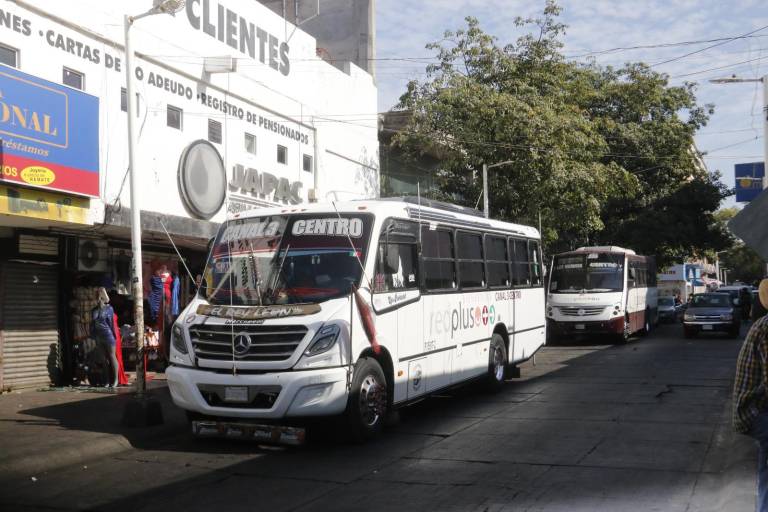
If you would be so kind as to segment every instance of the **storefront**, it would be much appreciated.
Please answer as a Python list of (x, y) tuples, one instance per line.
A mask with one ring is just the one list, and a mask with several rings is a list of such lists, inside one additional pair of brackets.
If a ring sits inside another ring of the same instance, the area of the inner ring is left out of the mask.
[[(132, 30), (135, 68), (137, 145), (136, 176), (139, 181), (145, 294), (150, 326), (166, 327), (173, 317), (162, 313), (173, 304), (163, 287), (160, 306), (154, 306), (152, 277), (178, 284), (180, 308), (194, 291), (194, 275), (202, 272), (209, 240), (231, 214), (267, 206), (295, 207), (308, 202), (378, 196), (379, 172), (375, 82), (369, 73), (350, 63), (329, 63), (317, 57), (318, 45), (314, 38), (258, 2), (219, 1), (215, 10), (208, 2), (192, 1), (176, 16), (159, 15), (140, 20)], [(87, 320), (99, 285), (110, 290), (120, 326), (131, 325), (130, 277), (130, 205), (127, 165), (127, 114), (123, 14), (137, 14), (153, 6), (151, 0), (113, 2), (107, 10), (99, 0), (60, 1), (38, 6), (35, 1), (16, 0), (0, 8), (0, 115), (7, 104), (8, 118), (27, 130), (14, 140), (4, 136), (1, 186), (10, 189), (7, 211), (24, 204), (24, 212), (0, 212), (0, 235), (13, 242), (0, 252), (4, 283), (2, 294), (0, 336), (4, 358), (0, 388), (45, 383), (41, 356), (59, 358), (58, 370), (46, 360), (52, 378), (71, 383), (85, 359), (81, 347), (90, 344)], [(30, 334), (27, 319), (34, 304), (56, 312)], [(45, 239), (51, 248), (30, 253), (29, 236)], [(24, 95), (24, 105), (10, 100), (31, 83), (36, 92)], [(16, 369), (34, 367), (36, 381), (21, 379)], [(38, 114), (22, 123), (14, 103)], [(44, 199), (48, 212), (29, 192), (58, 194)], [(13, 299), (32, 283), (23, 301)], [(55, 339), (59, 354), (50, 355)], [(33, 341), (19, 350), (21, 339)], [(23, 359), (8, 364), (17, 352)], [(81, 217), (64, 218), (76, 210)]]

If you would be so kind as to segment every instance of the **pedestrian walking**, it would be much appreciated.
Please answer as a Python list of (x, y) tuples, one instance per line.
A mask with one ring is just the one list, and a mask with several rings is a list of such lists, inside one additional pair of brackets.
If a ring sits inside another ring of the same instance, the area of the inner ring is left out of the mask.
[[(738, 357), (733, 396), (733, 425), (736, 431), (753, 437), (759, 446), (758, 463), (758, 478), (757, 511), (768, 512), (768, 388), (768, 326), (768, 316), (763, 316), (752, 325), (743, 344)], [(759, 290), (759, 299), (763, 307), (768, 306), (768, 279), (762, 281)]]

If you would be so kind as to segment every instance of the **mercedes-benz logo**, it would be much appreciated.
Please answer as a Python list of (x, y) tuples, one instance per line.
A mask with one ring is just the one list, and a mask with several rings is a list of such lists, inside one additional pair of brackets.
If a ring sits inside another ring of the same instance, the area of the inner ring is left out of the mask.
[(577, 313), (578, 313), (579, 316), (584, 316), (585, 312), (585, 310), (583, 309), (579, 309)]
[(233, 350), (236, 356), (241, 356), (247, 354), (251, 347), (251, 339), (249, 335), (245, 333), (239, 333), (234, 337), (233, 344)]

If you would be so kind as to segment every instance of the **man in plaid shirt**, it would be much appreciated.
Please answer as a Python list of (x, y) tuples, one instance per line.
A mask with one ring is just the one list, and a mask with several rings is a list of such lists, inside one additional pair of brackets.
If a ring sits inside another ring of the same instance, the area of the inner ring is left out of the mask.
[[(763, 316), (752, 325), (745, 340), (738, 357), (733, 396), (733, 425), (736, 431), (753, 437), (759, 444), (758, 467), (758, 484), (757, 511), (768, 511), (768, 316)], [(768, 279), (761, 281), (759, 291), (760, 301), (764, 303), (768, 302)]]

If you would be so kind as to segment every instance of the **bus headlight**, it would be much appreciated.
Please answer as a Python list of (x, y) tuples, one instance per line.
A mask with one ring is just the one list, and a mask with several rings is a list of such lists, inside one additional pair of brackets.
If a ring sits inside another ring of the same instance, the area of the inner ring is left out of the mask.
[(175, 349), (182, 354), (187, 355), (189, 351), (185, 340), (183, 330), (181, 326), (177, 323), (173, 325), (171, 336), (171, 343), (174, 348)]
[(306, 356), (313, 356), (321, 354), (331, 349), (336, 342), (340, 331), (338, 325), (333, 324), (322, 327), (310, 343), (304, 354)]

